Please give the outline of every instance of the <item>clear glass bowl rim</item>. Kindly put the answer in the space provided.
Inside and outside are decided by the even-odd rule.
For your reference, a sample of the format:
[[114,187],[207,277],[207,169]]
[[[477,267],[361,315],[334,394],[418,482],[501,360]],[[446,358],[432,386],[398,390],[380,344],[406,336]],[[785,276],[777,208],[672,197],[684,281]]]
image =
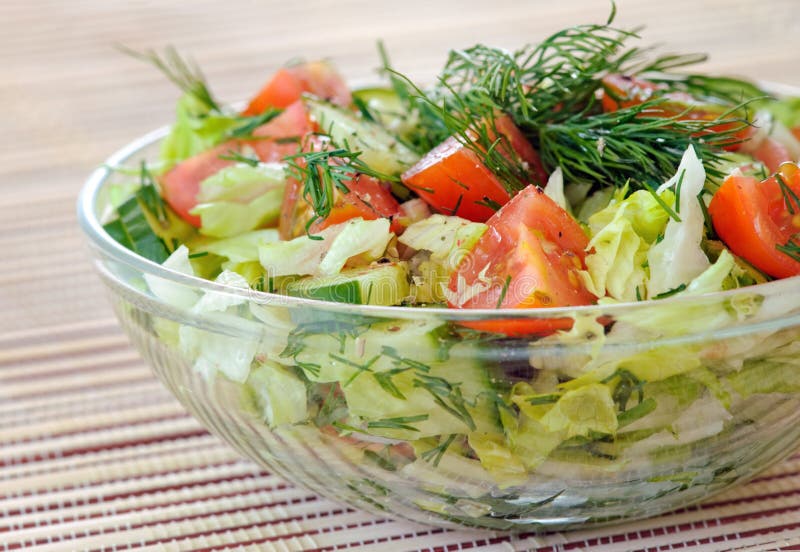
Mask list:
[[[525,319],[548,319],[601,313],[610,316],[652,309],[718,303],[756,294],[770,296],[800,293],[800,276],[786,278],[752,286],[717,292],[636,302],[624,302],[611,304],[527,309],[451,309],[439,307],[424,307],[359,305],[294,297],[229,286],[172,270],[138,255],[117,242],[104,230],[102,221],[98,217],[96,206],[102,188],[114,173],[114,168],[122,165],[146,148],[152,146],[168,134],[170,127],[164,126],[139,137],[115,152],[90,174],[79,194],[77,204],[78,220],[91,245],[110,258],[143,273],[200,291],[244,296],[263,305],[276,305],[299,308],[304,307],[327,311],[389,319],[393,318],[414,319],[424,315],[455,322],[494,319],[518,320]],[[788,86],[781,90],[781,85],[769,85],[768,89],[782,92],[787,89],[797,91]]]

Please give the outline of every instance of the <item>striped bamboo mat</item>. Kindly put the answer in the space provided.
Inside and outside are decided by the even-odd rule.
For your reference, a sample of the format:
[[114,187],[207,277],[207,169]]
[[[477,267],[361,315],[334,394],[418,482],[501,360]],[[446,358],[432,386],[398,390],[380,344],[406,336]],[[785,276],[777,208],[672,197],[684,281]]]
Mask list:
[[[477,40],[513,47],[578,21],[603,21],[609,5],[587,0],[543,1],[479,0],[382,2],[305,0],[293,3],[237,0],[154,1],[40,0],[33,2],[0,2],[0,248],[3,260],[0,275],[0,550],[344,550],[592,550],[800,550],[800,455],[793,456],[747,485],[716,497],[704,505],[628,525],[536,537],[433,529],[374,517],[344,507],[289,484],[242,459],[201,428],[153,377],[120,332],[89,263],[73,212],[75,196],[89,170],[130,139],[170,120],[175,92],[157,73],[115,52],[112,44],[123,43],[137,49],[175,44],[200,62],[221,98],[241,99],[262,83],[268,71],[295,56],[333,58],[350,80],[368,81],[377,62],[373,44],[381,37],[393,53],[396,65],[422,80],[434,74],[448,47],[469,45]],[[709,51],[715,60],[707,67],[800,85],[800,25],[795,1],[673,0],[668,8],[645,0],[619,0],[620,22],[626,25],[647,24],[647,42],[663,42],[670,50]]]

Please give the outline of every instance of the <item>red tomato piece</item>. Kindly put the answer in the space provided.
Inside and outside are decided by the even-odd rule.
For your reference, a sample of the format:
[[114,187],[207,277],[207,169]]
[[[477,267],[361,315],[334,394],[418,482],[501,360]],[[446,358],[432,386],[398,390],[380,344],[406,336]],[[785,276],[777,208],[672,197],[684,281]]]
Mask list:
[[792,161],[792,157],[788,149],[783,144],[771,137],[765,137],[760,145],[751,152],[752,156],[763,163],[771,173],[777,172],[783,163]]
[[400,211],[399,204],[388,189],[376,179],[363,175],[359,175],[347,184],[348,190],[346,194],[336,190],[334,196],[334,204],[329,215],[324,219],[315,221],[306,231],[307,222],[314,216],[311,207],[302,196],[303,184],[294,179],[290,179],[287,185],[279,221],[279,232],[282,239],[287,240],[309,232],[313,234],[333,225],[358,217],[368,220],[396,217]]
[[352,99],[349,89],[344,80],[331,65],[323,61],[309,62],[278,70],[251,101],[242,114],[250,116],[259,114],[271,108],[284,108],[299,100],[302,94],[307,92],[342,106],[351,105]]
[[254,149],[261,162],[271,162],[280,161],[286,156],[295,154],[300,148],[301,140],[317,127],[311,121],[303,102],[296,101],[285,109],[282,113],[267,123],[257,128],[253,131],[254,140],[248,141],[248,145]]
[[[196,199],[201,181],[235,162],[221,158],[234,152],[241,153],[244,146],[252,148],[261,161],[268,162],[277,161],[297,151],[299,139],[312,129],[310,120],[302,103],[298,101],[290,106],[274,119],[258,128],[252,133],[258,138],[253,140],[230,140],[181,162],[164,174],[160,181],[163,196],[165,200],[179,216],[197,228],[201,225],[201,219],[189,212],[198,204]],[[290,140],[297,137],[297,141]]]
[[[486,221],[496,212],[488,203],[503,205],[509,201],[510,195],[498,177],[486,166],[477,153],[463,144],[454,137],[450,137],[426,154],[421,160],[402,175],[402,182],[415,192],[434,209],[444,214],[455,215],[474,221]],[[504,156],[526,166],[531,182],[542,185],[547,182],[547,174],[537,153],[508,116],[502,116],[495,119],[494,126],[511,148],[499,146],[499,150]]]
[[[465,256],[450,279],[449,288],[457,300],[449,303],[452,308],[472,309],[561,307],[591,304],[597,300],[583,285],[577,271],[584,269],[585,250],[588,245],[588,237],[574,219],[536,186],[529,186],[513,198],[487,221],[488,229],[470,253]],[[513,335],[544,334],[571,327],[571,319],[514,320],[510,318],[466,323],[463,324],[476,329]]]
[[[784,163],[777,174],[759,183],[755,178],[737,174],[727,177],[710,202],[708,210],[715,230],[724,243],[736,254],[770,276],[781,278],[800,275],[800,263],[777,248],[800,236],[800,205],[796,199],[800,194],[800,168],[795,163]],[[782,180],[791,192],[783,190],[777,179]]]

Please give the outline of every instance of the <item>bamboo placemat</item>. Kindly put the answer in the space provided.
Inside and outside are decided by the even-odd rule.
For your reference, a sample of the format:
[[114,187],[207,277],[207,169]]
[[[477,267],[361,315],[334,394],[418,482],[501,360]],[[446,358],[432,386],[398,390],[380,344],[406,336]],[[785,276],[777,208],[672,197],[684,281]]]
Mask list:
[[[126,2],[41,0],[0,3],[0,253],[3,259],[0,275],[0,550],[197,550],[201,549],[326,550],[594,550],[800,550],[800,455],[795,455],[744,486],[695,507],[657,518],[609,528],[539,536],[447,531],[376,518],[323,499],[258,469],[203,430],[153,377],[119,330],[88,260],[74,216],[74,200],[85,176],[110,153],[139,134],[170,121],[176,93],[158,74],[113,50],[115,42],[139,49],[174,44],[200,62],[220,97],[240,100],[260,85],[270,71],[292,57],[331,57],[352,81],[368,82],[377,63],[374,41],[384,39],[398,67],[422,80],[434,75],[448,47],[483,42],[512,47],[537,40],[570,23],[603,21],[608,3],[573,0],[559,2],[494,0],[373,2],[307,0],[289,3],[243,1]],[[713,57],[707,68],[800,85],[800,20],[794,0],[656,2],[619,0],[619,24],[646,24],[645,41],[664,43],[667,50],[708,51]]]

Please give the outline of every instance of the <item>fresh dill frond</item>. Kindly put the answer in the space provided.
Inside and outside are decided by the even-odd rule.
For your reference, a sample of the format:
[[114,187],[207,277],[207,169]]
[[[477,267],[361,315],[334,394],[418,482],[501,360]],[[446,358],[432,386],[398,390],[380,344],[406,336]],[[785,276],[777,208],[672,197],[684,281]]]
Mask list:
[[653,116],[664,99],[655,99],[612,112],[589,115],[576,115],[562,122],[541,127],[538,133],[539,152],[545,165],[549,167],[561,166],[566,178],[573,182],[587,182],[603,185],[621,186],[628,181],[637,188],[647,188],[649,184],[659,185],[673,175],[685,150],[692,145],[709,175],[718,178],[724,177],[716,167],[722,160],[722,148],[737,142],[737,133],[748,125],[747,121],[731,117],[711,120],[685,119],[683,112],[671,117]]
[[776,247],[777,250],[786,255],[795,261],[800,263],[800,243],[797,242],[790,238],[786,244],[777,244]]
[[191,60],[182,57],[174,46],[167,46],[162,55],[151,49],[143,52],[139,52],[118,44],[117,48],[124,53],[136,59],[149,63],[158,69],[183,92],[192,96],[212,111],[221,113],[222,109],[220,105],[215,99],[200,68]]
[[259,115],[247,117],[241,117],[242,123],[229,131],[228,136],[232,138],[244,139],[253,138],[252,134],[254,130],[270,121],[280,114],[284,110],[273,108],[269,108]]
[[[348,184],[361,175],[372,177],[385,182],[393,182],[399,179],[395,176],[387,175],[368,166],[360,158],[363,152],[340,148],[325,149],[330,142],[330,136],[318,134],[320,147],[311,146],[309,151],[304,151],[284,158],[287,164],[289,176],[301,182],[303,186],[302,198],[312,207],[313,215],[306,224],[307,233],[316,221],[327,218],[335,205],[337,194],[347,194],[350,190]],[[308,234],[313,240],[319,237]]]
[[694,74],[667,73],[671,67],[655,67],[647,67],[641,74],[642,77],[652,82],[667,86],[666,91],[676,91],[685,92],[695,98],[711,103],[718,103],[729,107],[771,98],[770,94],[752,82],[734,77],[717,76]]
[[784,203],[789,214],[793,215],[800,211],[800,198],[796,192],[787,184],[783,176],[780,172],[776,172],[774,176],[778,184],[784,199]]
[[219,158],[222,159],[244,164],[252,167],[256,167],[260,164],[260,160],[257,157],[248,155],[234,150],[230,150],[223,154],[219,155]]

